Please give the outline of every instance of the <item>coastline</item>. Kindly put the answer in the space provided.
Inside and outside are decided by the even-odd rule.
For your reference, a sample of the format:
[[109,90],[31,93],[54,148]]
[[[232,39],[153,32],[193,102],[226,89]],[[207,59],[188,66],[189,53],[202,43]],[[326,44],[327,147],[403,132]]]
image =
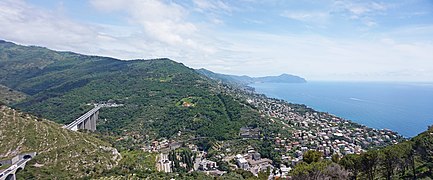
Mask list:
[[[347,95],[347,97],[342,100],[337,97],[333,99],[328,97],[314,96],[305,91],[302,97],[294,97],[302,95],[290,92],[288,96],[278,91],[278,90],[290,87],[292,91],[299,91],[300,88],[296,89],[296,87],[303,86],[309,86],[306,84],[316,84],[315,80],[308,83],[297,84],[277,83],[261,83],[249,84],[248,87],[257,93],[266,95],[268,97],[282,99],[289,103],[302,104],[321,112],[326,112],[351,121],[355,123],[378,129],[389,129],[398,133],[407,138],[413,137],[426,130],[429,125],[433,124],[420,118],[416,120],[409,118],[420,114],[415,111],[411,112],[416,115],[409,115],[411,109],[406,109],[396,105],[397,104],[375,102],[371,101],[367,98],[361,98],[354,95]],[[358,85],[361,89],[364,84],[362,83],[348,82],[350,83],[342,83],[344,87],[351,85]],[[417,127],[402,125],[406,121],[416,122]],[[387,83],[384,85],[401,85],[403,90],[406,83]],[[394,117],[400,114],[403,114],[398,121],[392,121]],[[373,105],[375,105],[370,108],[379,107],[377,111],[369,111],[368,107]],[[331,87],[342,82],[331,82],[330,85]],[[422,83],[421,87],[430,87],[429,84]],[[383,84],[375,82],[373,83],[365,83],[369,85],[372,84],[383,85]],[[413,87],[418,87],[419,83],[410,83],[409,85],[416,85]],[[318,82],[321,84],[329,85],[328,82]],[[428,114],[420,117],[427,118]],[[394,110],[398,113],[393,114]],[[340,108],[341,105],[345,106]],[[278,86],[284,86],[282,88]],[[314,87],[319,87],[315,85]],[[309,95],[312,97],[307,97]]]

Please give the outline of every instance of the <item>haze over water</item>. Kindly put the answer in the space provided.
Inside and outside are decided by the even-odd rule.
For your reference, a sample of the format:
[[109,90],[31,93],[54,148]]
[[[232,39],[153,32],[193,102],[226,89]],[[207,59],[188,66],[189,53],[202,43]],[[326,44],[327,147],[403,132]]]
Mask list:
[[327,112],[339,116],[367,126],[379,129],[387,128],[397,132],[406,137],[412,137],[426,130],[429,125],[433,125],[433,83],[395,83],[349,82],[310,82],[301,84],[267,83],[260,83],[249,85],[255,88],[257,92],[265,94],[270,97],[283,99],[289,102],[304,104],[317,110]]

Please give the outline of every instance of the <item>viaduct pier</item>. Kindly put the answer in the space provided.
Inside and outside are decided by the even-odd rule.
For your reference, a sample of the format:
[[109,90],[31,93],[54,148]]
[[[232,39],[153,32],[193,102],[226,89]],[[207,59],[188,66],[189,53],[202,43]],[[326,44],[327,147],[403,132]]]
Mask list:
[[123,106],[123,104],[109,103],[107,104],[95,104],[95,107],[84,114],[69,124],[64,126],[64,128],[74,131],[76,131],[80,129],[86,129],[91,131],[95,131],[96,129],[96,123],[99,118],[99,110],[104,107],[116,107]]

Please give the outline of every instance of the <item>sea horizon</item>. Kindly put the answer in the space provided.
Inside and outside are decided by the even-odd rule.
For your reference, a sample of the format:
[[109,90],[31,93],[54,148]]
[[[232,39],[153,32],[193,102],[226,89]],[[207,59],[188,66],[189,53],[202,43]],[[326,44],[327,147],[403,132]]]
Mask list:
[[433,107],[433,102],[428,100],[433,98],[433,82],[421,82],[359,81],[309,81],[306,83],[261,83],[250,84],[249,86],[254,88],[257,93],[264,94],[269,97],[281,99],[291,103],[303,104],[318,111],[326,112],[338,116],[356,123],[377,129],[389,129],[396,132],[406,137],[412,137],[426,130],[429,126],[433,124],[433,112],[429,112],[428,107]]

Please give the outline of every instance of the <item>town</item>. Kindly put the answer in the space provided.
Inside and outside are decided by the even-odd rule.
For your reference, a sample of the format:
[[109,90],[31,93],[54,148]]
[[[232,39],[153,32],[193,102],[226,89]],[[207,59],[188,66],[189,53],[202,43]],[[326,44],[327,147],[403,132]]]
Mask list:
[[[379,130],[360,125],[324,112],[318,112],[303,105],[288,103],[282,100],[270,98],[256,93],[250,90],[241,89],[223,85],[224,91],[234,95],[241,100],[245,100],[247,104],[257,109],[262,117],[269,120],[269,123],[277,124],[288,132],[285,134],[275,134],[271,137],[263,137],[260,127],[242,127],[239,131],[239,137],[245,140],[260,140],[266,138],[272,142],[273,151],[278,152],[278,162],[268,158],[262,157],[258,150],[249,145],[239,150],[235,151],[231,150],[230,142],[219,142],[216,148],[212,147],[214,151],[210,157],[208,152],[199,149],[195,144],[186,143],[182,144],[173,140],[164,139],[160,141],[154,141],[150,147],[151,151],[160,153],[157,164],[157,170],[165,172],[173,172],[174,160],[168,156],[169,152],[182,147],[192,152],[193,156],[191,161],[195,164],[186,172],[201,171],[213,175],[219,176],[230,171],[246,171],[251,172],[254,176],[258,176],[260,172],[268,172],[269,178],[288,178],[290,172],[298,163],[302,161],[304,153],[311,150],[322,152],[324,159],[331,159],[334,155],[338,158],[348,154],[359,154],[367,150],[372,147],[379,147],[400,142],[405,139],[393,131],[385,129]],[[184,161],[182,155],[178,154],[175,157],[179,160]],[[179,166],[187,167],[186,163],[181,162]]]

